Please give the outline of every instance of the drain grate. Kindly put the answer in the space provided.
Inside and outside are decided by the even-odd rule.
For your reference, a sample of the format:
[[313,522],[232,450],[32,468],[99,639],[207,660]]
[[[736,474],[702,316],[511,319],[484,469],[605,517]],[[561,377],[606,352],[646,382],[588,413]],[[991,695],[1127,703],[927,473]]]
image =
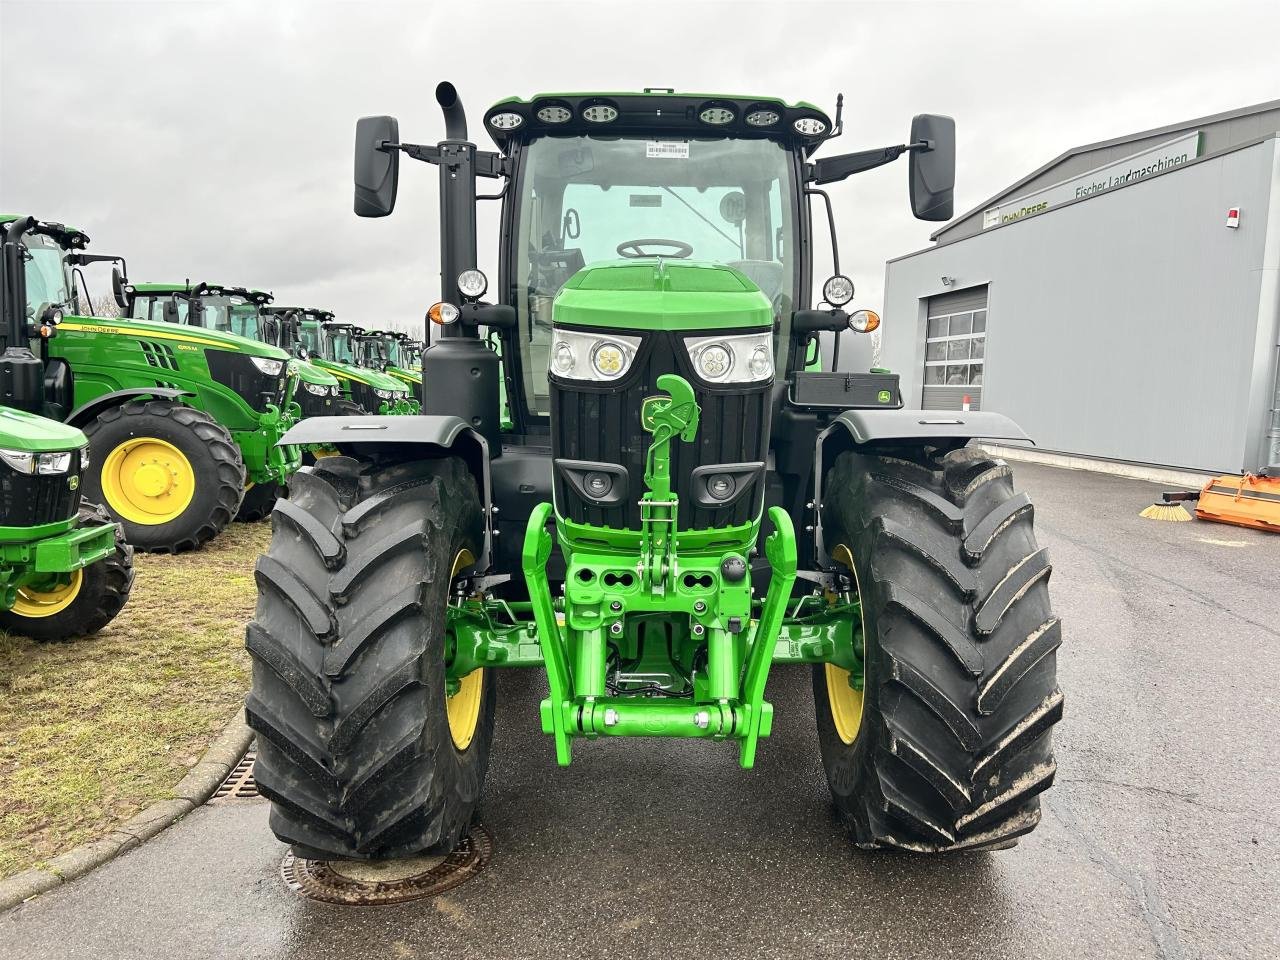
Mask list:
[[252,799],[260,796],[254,776],[254,765],[257,751],[251,747],[246,754],[215,792],[210,801],[225,800]]
[[282,878],[293,891],[311,899],[334,904],[363,906],[400,903],[427,898],[456,887],[480,873],[491,858],[493,839],[481,824],[474,824],[468,836],[448,856],[426,856],[403,860],[373,861],[328,861],[310,860],[287,854],[281,866]]

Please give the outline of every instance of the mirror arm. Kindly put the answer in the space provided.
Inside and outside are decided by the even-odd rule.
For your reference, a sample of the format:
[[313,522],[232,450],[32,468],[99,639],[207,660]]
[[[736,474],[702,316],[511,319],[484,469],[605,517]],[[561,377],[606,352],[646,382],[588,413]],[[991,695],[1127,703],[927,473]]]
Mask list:
[[829,196],[825,191],[814,188],[806,188],[804,192],[808,195],[818,195],[824,200],[828,219],[831,241],[833,274],[840,274],[837,234],[832,204]]
[[[476,175],[488,178],[499,178],[508,177],[511,172],[511,164],[509,159],[495,152],[477,150],[475,154],[474,167]],[[404,143],[395,143],[384,140],[378,142],[377,149],[384,152],[397,150],[413,159],[436,165],[442,161],[441,151],[438,146]]]
[[932,145],[925,141],[908,145],[903,144],[820,159],[807,165],[806,178],[808,182],[821,185],[841,181],[854,174],[859,173],[890,163],[909,150],[930,149]]

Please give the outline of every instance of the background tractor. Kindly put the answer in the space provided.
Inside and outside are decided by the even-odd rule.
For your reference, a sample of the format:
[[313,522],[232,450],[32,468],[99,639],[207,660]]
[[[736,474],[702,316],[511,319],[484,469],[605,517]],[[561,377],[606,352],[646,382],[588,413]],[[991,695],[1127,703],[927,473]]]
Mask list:
[[29,231],[47,229],[31,217],[10,220],[4,227],[0,293],[0,629],[43,640],[61,640],[96,632],[113,620],[126,603],[133,583],[132,550],[125,542],[118,526],[98,507],[83,500],[80,480],[90,462],[90,449],[83,431],[42,415],[46,409],[44,356],[61,318],[60,308],[53,305],[27,313],[26,269],[31,257],[23,240]]
[[[774,664],[811,666],[820,752],[834,802],[858,845],[928,853],[1009,846],[1039,822],[1039,793],[1052,783],[1051,729],[1063,710],[1054,672],[1061,627],[1049,608],[1047,554],[1036,546],[1029,500],[1014,490],[1008,466],[968,443],[973,437],[1026,440],[1018,426],[996,412],[939,415],[903,408],[896,374],[809,369],[819,334],[874,330],[880,318],[849,306],[854,284],[839,274],[823,284],[823,303],[811,304],[813,217],[831,216],[820,187],[908,154],[911,209],[919,219],[946,220],[952,211],[954,124],[945,116],[916,116],[907,144],[815,159],[841,125],[812,104],[671,92],[562,94],[501,101],[483,116],[498,153],[474,145],[455,88],[438,86],[446,138],[434,146],[403,142],[392,117],[363,117],[356,128],[355,213],[369,217],[392,213],[401,154],[439,168],[443,299],[427,312],[438,328],[423,356],[423,417],[313,418],[290,430],[286,442],[332,442],[342,453],[296,475],[274,515],[274,539],[257,566],[258,607],[246,635],[255,670],[246,713],[258,736],[257,785],[272,802],[271,827],[303,857],[401,857],[458,841],[480,800],[494,727],[495,669],[535,667],[548,678],[539,718],[563,766],[577,745],[602,737],[676,737],[728,742],[748,769],[774,721],[765,688]],[[504,179],[494,302],[476,265],[476,176]],[[512,425],[504,430],[500,396],[505,381]]]
[[413,370],[405,366],[404,347],[410,340],[407,334],[387,331],[367,331],[355,335],[356,353],[361,365],[380,370],[402,382],[414,397],[421,397],[422,382],[420,370]]
[[241,512],[246,490],[263,484],[272,494],[299,464],[298,454],[277,444],[293,421],[287,412],[291,390],[283,351],[218,329],[174,330],[193,307],[200,316],[241,306],[238,297],[225,297],[217,286],[178,284],[129,285],[117,268],[113,273],[115,298],[127,318],[94,318],[79,268],[97,261],[123,262],[120,257],[84,253],[89,238],[80,230],[48,223],[46,229],[23,239],[32,258],[27,267],[28,311],[66,310],[57,338],[49,344],[46,367],[46,392],[52,414],[84,430],[90,441],[93,467],[84,477],[87,497],[100,500],[109,514],[121,523],[130,545],[150,552],[176,552],[201,547],[238,515],[247,520],[255,510],[270,510],[268,493],[255,496]]
[[269,312],[288,324],[282,335],[293,338],[294,347],[291,352],[308,360],[338,379],[344,400],[370,414],[409,412],[409,394],[403,384],[379,371],[361,367],[356,363],[351,337],[354,325],[336,322],[331,312],[314,308],[296,307],[272,307]]

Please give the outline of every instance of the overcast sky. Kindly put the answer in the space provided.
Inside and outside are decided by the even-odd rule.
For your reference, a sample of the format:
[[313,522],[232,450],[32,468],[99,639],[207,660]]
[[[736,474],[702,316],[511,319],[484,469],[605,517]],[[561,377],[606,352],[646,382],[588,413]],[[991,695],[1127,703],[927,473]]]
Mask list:
[[[384,112],[399,116],[403,139],[434,144],[444,133],[432,90],[441,78],[455,82],[472,119],[472,138],[488,149],[479,116],[497,98],[553,90],[626,90],[654,86],[807,99],[831,109],[838,91],[845,94],[846,135],[826,148],[834,152],[901,143],[916,112],[954,115],[959,133],[957,212],[963,212],[1071,146],[1280,97],[1280,2],[983,3],[611,2],[436,3],[86,2],[0,0],[0,210],[75,224],[90,233],[93,251],[125,254],[133,280],[205,279],[272,289],[278,301],[322,305],[359,324],[416,325],[438,293],[435,169],[404,162],[397,211],[390,219],[360,220],[351,213],[352,136],[356,117]],[[833,188],[844,268],[858,284],[857,304],[879,308],[886,259],[927,245],[932,226],[910,218],[904,159]],[[480,266],[494,276],[496,207],[482,205]]]

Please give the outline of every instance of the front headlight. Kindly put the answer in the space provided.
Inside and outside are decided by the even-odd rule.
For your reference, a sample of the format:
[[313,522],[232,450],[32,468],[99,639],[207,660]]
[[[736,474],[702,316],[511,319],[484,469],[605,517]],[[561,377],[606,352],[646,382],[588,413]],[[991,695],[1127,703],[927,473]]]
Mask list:
[[283,369],[284,365],[284,361],[274,359],[251,356],[250,359],[257,368],[263,373],[269,376],[274,377],[279,375]]
[[718,383],[743,383],[764,381],[772,377],[774,369],[771,332],[766,331],[754,334],[687,338],[685,343],[691,362],[698,375],[705,380]]
[[303,386],[311,394],[319,396],[326,396],[330,395],[330,388],[326,385],[309,383],[304,381]]
[[389,400],[393,399],[396,395],[394,391],[382,388],[374,388],[375,396],[380,399]]
[[617,380],[628,372],[641,343],[639,336],[624,336],[615,334],[599,335],[588,332],[553,328],[549,367],[551,373],[560,378],[596,382]]
[[0,449],[0,458],[15,471],[23,474],[55,475],[69,472],[72,451],[59,451],[40,453],[18,450]]

